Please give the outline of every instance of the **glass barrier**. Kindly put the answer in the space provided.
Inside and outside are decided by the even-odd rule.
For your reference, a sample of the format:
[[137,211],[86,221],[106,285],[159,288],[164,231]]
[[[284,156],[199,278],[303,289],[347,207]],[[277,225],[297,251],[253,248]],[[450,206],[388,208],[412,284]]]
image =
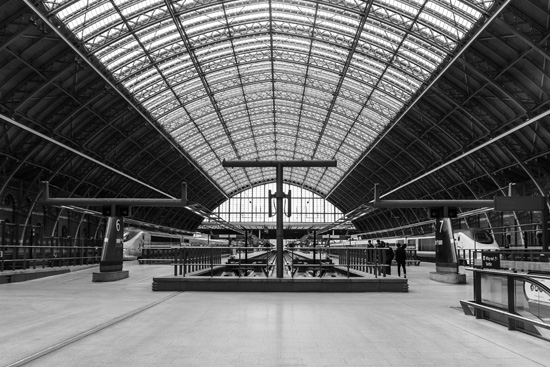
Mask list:
[[461,300],[461,304],[465,314],[474,315],[478,318],[485,319],[505,325],[511,330],[518,330],[550,341],[550,276],[534,274],[509,272],[483,269],[471,269],[474,273],[474,301]]

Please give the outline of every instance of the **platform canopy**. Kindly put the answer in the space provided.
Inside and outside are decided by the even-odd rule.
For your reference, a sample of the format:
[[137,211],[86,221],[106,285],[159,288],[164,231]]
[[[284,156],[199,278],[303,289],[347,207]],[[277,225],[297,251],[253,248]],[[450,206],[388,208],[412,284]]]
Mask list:
[[222,167],[221,160],[337,160],[338,168],[289,168],[286,178],[325,196],[333,189],[426,82],[491,5],[493,1],[471,0],[414,0],[336,1],[282,0],[260,1],[85,0],[43,0],[49,16],[59,19],[80,41],[87,54],[96,58],[106,67],[118,84],[128,90],[135,98],[228,196],[274,178],[275,170],[263,168],[228,170]]
[[[373,199],[373,187],[379,183],[381,198],[389,200],[491,199],[495,196],[547,196],[550,191],[550,19],[547,0],[369,0],[245,0],[6,0],[0,2],[0,201],[10,221],[29,221],[38,198],[40,181],[49,181],[54,197],[111,198],[179,198],[183,181],[187,183],[189,200],[196,212],[177,208],[135,208],[132,219],[193,231],[221,204],[249,189],[276,181],[274,167],[223,167],[222,161],[337,161],[337,167],[286,167],[284,182],[311,191],[336,206],[345,216],[339,224],[350,223],[364,233],[423,223],[429,219],[424,209],[382,208],[366,212],[364,205]],[[483,216],[491,226],[502,227],[503,218],[464,209],[458,215]]]

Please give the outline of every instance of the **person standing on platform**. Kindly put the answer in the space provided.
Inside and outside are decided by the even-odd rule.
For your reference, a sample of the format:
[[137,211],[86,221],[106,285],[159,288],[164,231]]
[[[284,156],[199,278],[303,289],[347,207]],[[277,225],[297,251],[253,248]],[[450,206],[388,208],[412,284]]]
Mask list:
[[386,264],[388,265],[387,268],[387,275],[391,275],[391,267],[394,256],[394,252],[392,248],[389,246],[386,248],[388,249],[386,253]]
[[506,223],[506,227],[507,226],[505,230],[506,238],[505,248],[509,248],[511,244],[511,229],[508,225],[508,223]]
[[398,246],[395,252],[395,257],[397,264],[397,269],[399,278],[401,273],[400,274],[401,267],[403,268],[403,272],[405,279],[406,277],[406,253],[405,249],[407,245],[403,244],[402,246]]

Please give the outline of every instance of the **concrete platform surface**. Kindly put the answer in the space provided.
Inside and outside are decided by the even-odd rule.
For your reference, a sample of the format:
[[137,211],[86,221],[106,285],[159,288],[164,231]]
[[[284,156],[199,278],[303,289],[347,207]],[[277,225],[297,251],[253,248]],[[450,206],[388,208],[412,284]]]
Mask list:
[[408,267],[409,293],[241,293],[219,292],[155,292],[151,291],[152,277],[171,275],[174,269],[165,265],[139,265],[135,262],[124,262],[124,269],[129,271],[130,277],[114,282],[92,282],[93,268],[20,283],[0,284],[0,366],[125,366],[140,367],[157,366],[406,366],[550,366],[550,343],[487,321],[464,315],[460,307],[459,299],[472,299],[473,293],[470,274],[466,285],[440,283],[429,279],[429,272],[435,270],[433,263]]

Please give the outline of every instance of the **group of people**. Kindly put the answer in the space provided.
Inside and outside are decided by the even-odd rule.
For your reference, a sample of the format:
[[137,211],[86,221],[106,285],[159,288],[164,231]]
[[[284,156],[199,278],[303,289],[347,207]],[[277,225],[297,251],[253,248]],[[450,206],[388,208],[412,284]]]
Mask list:
[[387,272],[388,275],[391,275],[391,265],[394,258],[395,258],[397,265],[398,276],[401,277],[401,267],[403,270],[403,274],[406,279],[406,251],[405,251],[407,244],[396,244],[396,247],[395,251],[388,245],[385,242],[378,239],[376,243],[376,246],[372,244],[371,240],[368,240],[367,247],[370,248],[388,248],[386,260],[386,264],[388,265]]

